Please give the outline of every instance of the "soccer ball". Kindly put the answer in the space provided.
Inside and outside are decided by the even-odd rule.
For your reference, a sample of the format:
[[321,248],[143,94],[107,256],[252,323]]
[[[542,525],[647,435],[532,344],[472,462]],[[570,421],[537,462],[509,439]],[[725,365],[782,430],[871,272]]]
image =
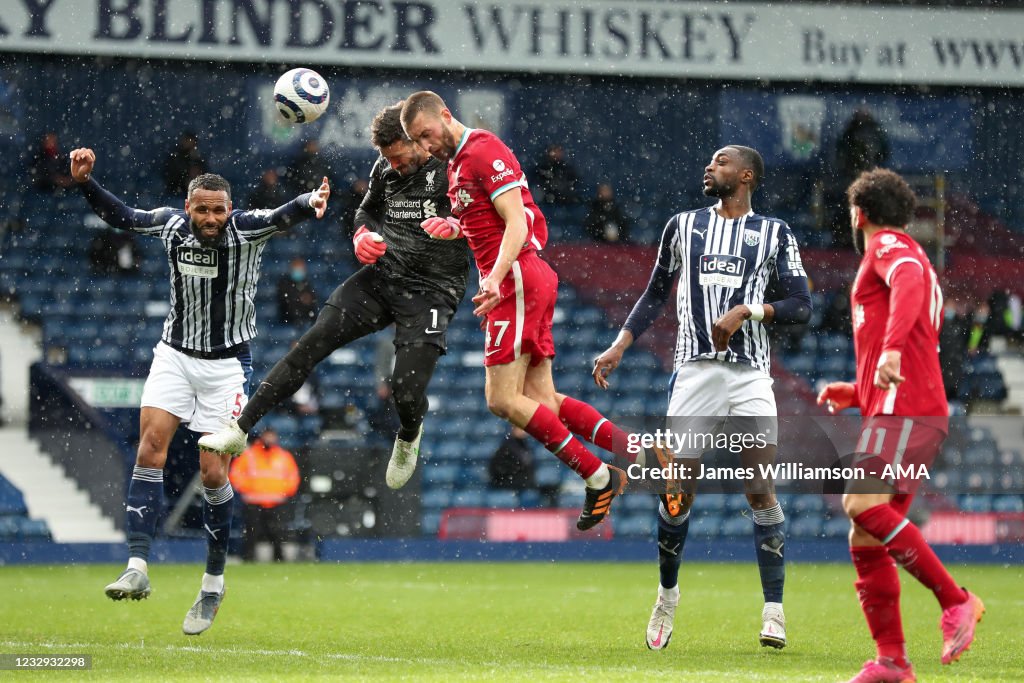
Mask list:
[[313,70],[305,68],[295,68],[280,76],[275,85],[274,92],[275,105],[280,116],[289,123],[306,123],[316,120],[327,110],[330,96],[326,80]]

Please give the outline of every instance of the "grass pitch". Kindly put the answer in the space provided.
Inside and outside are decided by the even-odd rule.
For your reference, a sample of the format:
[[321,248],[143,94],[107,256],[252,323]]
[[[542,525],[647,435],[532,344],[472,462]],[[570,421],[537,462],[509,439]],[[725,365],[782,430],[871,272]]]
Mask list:
[[[761,599],[756,565],[684,563],[681,575],[682,596],[669,649],[652,653],[644,646],[644,630],[656,595],[657,567],[651,564],[486,564],[460,563],[269,565],[228,566],[226,597],[212,629],[197,638],[181,635],[181,623],[198,590],[201,566],[151,566],[154,594],[146,601],[113,603],[101,591],[122,570],[120,566],[69,566],[0,567],[0,652],[39,655],[92,654],[92,671],[5,672],[0,675],[52,679],[143,680],[278,680],[335,679],[496,680],[833,681],[849,679],[874,652],[852,586],[854,571],[850,565],[789,565],[786,592],[789,646],[781,652],[758,646]],[[1024,654],[1021,647],[1024,567],[957,566],[953,575],[984,599],[988,610],[974,645],[956,665],[941,667],[938,606],[930,594],[903,573],[904,622],[910,655],[921,681],[1024,681]]]

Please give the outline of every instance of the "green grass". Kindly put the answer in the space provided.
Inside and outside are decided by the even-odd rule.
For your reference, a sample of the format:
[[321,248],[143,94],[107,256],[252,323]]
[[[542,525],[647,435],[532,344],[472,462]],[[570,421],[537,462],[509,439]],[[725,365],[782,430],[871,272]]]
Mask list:
[[[267,680],[323,678],[447,680],[456,679],[602,681],[623,680],[706,681],[837,681],[851,677],[874,652],[852,588],[853,570],[849,565],[789,565],[786,604],[790,646],[781,652],[757,645],[761,596],[754,564],[684,564],[681,579],[683,594],[671,646],[663,652],[649,652],[642,638],[656,593],[657,573],[655,564],[526,564],[406,564],[268,565],[228,566],[228,593],[213,628],[198,638],[181,635],[181,623],[197,592],[200,566],[152,566],[153,595],[147,601],[113,603],[104,597],[101,589],[121,571],[116,566],[0,567],[0,653],[93,655],[90,672],[34,672],[32,678]],[[985,599],[988,610],[973,648],[953,667],[940,667],[939,609],[932,596],[904,574],[903,604],[909,651],[920,680],[1019,681],[1024,677],[1024,655],[1021,651],[1023,567],[954,566],[954,576]]]

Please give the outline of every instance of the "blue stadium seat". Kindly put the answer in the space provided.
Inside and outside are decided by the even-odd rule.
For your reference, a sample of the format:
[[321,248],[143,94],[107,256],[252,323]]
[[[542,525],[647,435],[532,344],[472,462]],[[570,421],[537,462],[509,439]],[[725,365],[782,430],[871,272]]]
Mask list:
[[484,503],[484,492],[477,489],[459,491],[452,496],[451,503],[451,507],[482,507]]
[[693,514],[690,519],[689,534],[704,537],[712,537],[717,536],[722,525],[723,517],[715,513],[708,513],[704,514]]
[[15,517],[18,528],[18,536],[20,539],[34,541],[47,541],[52,540],[50,531],[45,521],[41,520],[32,519],[25,517]]
[[734,537],[749,536],[752,534],[752,522],[748,519],[744,517],[734,516],[730,516],[725,518],[721,526],[719,533],[724,536]]
[[1017,495],[998,495],[993,498],[992,512],[1011,513],[1024,513],[1024,497]]
[[791,522],[788,528],[787,535],[795,537],[809,538],[819,536],[822,531],[823,521],[819,518],[809,516],[797,519]]
[[519,507],[519,495],[517,491],[509,490],[489,490],[485,493],[484,502],[485,507],[500,509],[510,509]]
[[449,506],[452,495],[451,489],[446,488],[436,488],[424,492],[421,497],[421,502],[424,509],[437,510],[443,509]]
[[23,495],[20,490],[9,481],[0,475],[0,516],[18,516],[27,514],[27,509]]
[[431,462],[424,465],[423,470],[423,475],[424,481],[433,484],[437,484],[452,485],[459,479],[461,472],[460,466],[456,464],[441,464],[438,462]]
[[655,528],[655,523],[652,517],[645,515],[620,515],[612,518],[613,531],[616,536],[647,537],[653,534]]
[[437,535],[439,528],[442,515],[440,512],[424,512],[421,516],[421,533],[425,536],[433,536]]
[[822,526],[822,534],[827,538],[843,538],[848,535],[850,527],[850,522],[845,518],[838,517],[826,520]]
[[958,502],[958,506],[963,512],[980,513],[984,513],[991,512],[993,508],[993,497],[986,494],[967,494],[959,497]]

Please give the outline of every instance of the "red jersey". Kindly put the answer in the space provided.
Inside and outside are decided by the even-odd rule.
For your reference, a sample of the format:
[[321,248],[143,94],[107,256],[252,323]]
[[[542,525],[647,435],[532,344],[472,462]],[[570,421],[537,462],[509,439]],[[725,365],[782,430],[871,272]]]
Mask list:
[[500,139],[488,131],[467,128],[448,166],[449,196],[453,215],[460,221],[463,232],[473,253],[482,276],[486,277],[496,261],[506,224],[492,203],[495,198],[507,191],[520,191],[526,212],[527,238],[520,253],[544,248],[547,240],[547,228],[546,221],[533,199],[524,174],[516,157]]
[[[856,388],[857,399],[863,416],[894,415],[912,417],[937,416],[936,425],[946,432],[948,409],[938,355],[938,338],[942,320],[943,300],[936,274],[921,246],[906,233],[894,230],[883,230],[874,234],[866,245],[851,295],[853,326],[857,369]],[[882,351],[901,351],[900,373],[906,380],[886,391],[875,387],[875,375]]]

